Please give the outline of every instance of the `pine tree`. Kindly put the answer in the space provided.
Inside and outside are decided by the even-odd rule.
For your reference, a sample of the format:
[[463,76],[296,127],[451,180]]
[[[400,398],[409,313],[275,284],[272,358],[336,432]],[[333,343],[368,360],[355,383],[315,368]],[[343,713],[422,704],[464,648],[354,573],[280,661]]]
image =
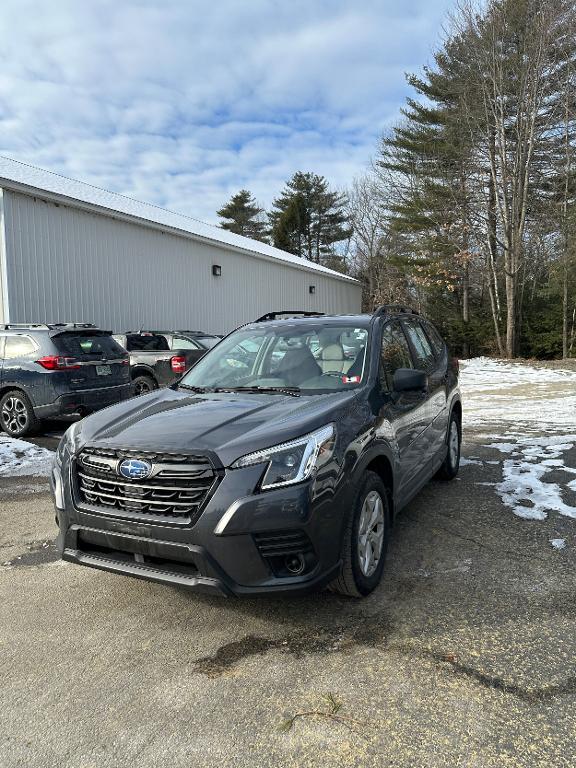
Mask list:
[[467,357],[470,313],[470,272],[475,252],[471,223],[472,193],[470,182],[474,156],[474,149],[470,135],[463,126],[462,117],[468,107],[466,45],[463,37],[453,37],[435,57],[435,68],[425,68],[423,77],[409,76],[408,81],[422,101],[410,97],[403,112],[404,120],[382,144],[377,165],[394,180],[394,193],[390,201],[391,229],[403,236],[406,246],[406,268],[411,270],[415,281],[433,298],[443,294],[458,310],[460,327],[458,336],[463,346],[463,354]]
[[341,243],[349,238],[351,233],[348,220],[345,195],[330,190],[327,180],[322,176],[312,173],[297,172],[287,183],[281,194],[273,203],[273,210],[269,215],[274,246],[321,264],[329,259],[333,263],[342,263],[334,258],[337,244]]
[[248,190],[242,189],[231,198],[217,213],[220,218],[225,220],[219,225],[224,229],[240,235],[265,242],[267,241],[267,226],[264,217],[264,210],[258,206],[253,196]]

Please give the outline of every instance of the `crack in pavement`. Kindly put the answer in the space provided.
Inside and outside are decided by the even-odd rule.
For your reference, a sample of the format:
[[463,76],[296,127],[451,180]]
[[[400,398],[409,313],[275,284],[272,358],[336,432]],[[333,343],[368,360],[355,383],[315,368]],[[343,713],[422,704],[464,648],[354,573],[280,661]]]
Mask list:
[[576,694],[576,675],[569,676],[560,683],[550,684],[533,689],[527,689],[517,684],[494,675],[490,675],[476,668],[461,662],[447,654],[415,648],[408,645],[392,645],[384,649],[390,652],[395,652],[405,655],[413,654],[424,658],[429,658],[442,665],[449,665],[451,669],[462,677],[474,680],[484,687],[512,695],[526,703],[533,704],[545,701],[560,695]]
[[358,645],[378,648],[384,652],[430,659],[436,663],[440,669],[447,668],[464,678],[473,680],[483,687],[511,695],[525,703],[534,704],[547,701],[558,696],[576,694],[576,675],[569,676],[560,683],[549,684],[533,689],[526,689],[514,682],[485,672],[470,665],[460,662],[457,657],[448,654],[417,648],[408,644],[388,644],[386,635],[390,628],[388,624],[380,622],[375,628],[356,628],[351,632],[349,627],[339,626],[332,628],[325,628],[312,634],[306,631],[291,634],[283,638],[268,638],[250,634],[239,640],[224,644],[213,655],[202,657],[194,662],[194,671],[210,678],[222,677],[247,658],[264,655],[270,651],[276,650],[293,655],[297,658],[307,654],[345,653]]

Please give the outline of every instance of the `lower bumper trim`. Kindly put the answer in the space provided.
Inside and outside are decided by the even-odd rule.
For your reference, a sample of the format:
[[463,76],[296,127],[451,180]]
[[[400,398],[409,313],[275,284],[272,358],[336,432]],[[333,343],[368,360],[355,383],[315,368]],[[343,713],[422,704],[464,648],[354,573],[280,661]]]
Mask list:
[[159,583],[187,587],[197,591],[228,596],[232,593],[219,580],[197,575],[189,575],[168,571],[164,571],[156,567],[144,563],[117,561],[105,556],[86,553],[76,549],[65,548],[62,554],[62,559],[73,563],[82,565]]

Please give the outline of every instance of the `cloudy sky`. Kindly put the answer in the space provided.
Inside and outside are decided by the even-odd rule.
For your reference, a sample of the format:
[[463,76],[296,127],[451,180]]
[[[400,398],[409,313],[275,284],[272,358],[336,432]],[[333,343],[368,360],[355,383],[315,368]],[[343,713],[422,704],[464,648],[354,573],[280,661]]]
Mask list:
[[170,0],[3,0],[0,18],[0,154],[215,223],[215,210],[242,186],[251,189],[261,203],[267,206],[294,170],[309,170],[325,175],[334,186],[344,187],[367,166],[379,136],[396,118],[407,89],[403,73],[422,69],[439,38],[450,0]]

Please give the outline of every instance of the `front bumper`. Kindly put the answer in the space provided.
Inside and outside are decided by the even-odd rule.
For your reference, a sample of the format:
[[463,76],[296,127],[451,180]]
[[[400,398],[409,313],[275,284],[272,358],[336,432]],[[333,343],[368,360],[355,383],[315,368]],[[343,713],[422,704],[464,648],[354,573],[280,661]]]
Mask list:
[[[56,502],[60,552],[64,560],[111,572],[224,596],[313,591],[324,586],[334,578],[340,566],[340,535],[343,505],[337,503],[334,494],[322,488],[314,481],[262,493],[253,493],[262,472],[262,467],[249,467],[224,473],[198,519],[189,526],[156,524],[116,517],[112,514],[97,514],[91,509],[84,509],[75,501],[71,468],[68,462],[64,467],[53,474],[52,485]],[[292,575],[284,565],[293,554],[302,553],[303,571]]]
[[132,396],[132,383],[128,383],[104,388],[71,391],[61,395],[52,403],[34,408],[35,414],[40,419],[50,418],[78,413],[86,414],[120,402]]
[[243,585],[231,580],[201,546],[191,545],[176,545],[159,540],[145,539],[73,526],[68,530],[62,554],[63,560],[119,574],[152,581],[157,583],[182,587],[195,591],[223,596],[275,593],[309,592],[321,588],[335,577],[339,567],[339,562],[332,568],[316,574],[311,578],[295,577],[265,584],[253,585]]

